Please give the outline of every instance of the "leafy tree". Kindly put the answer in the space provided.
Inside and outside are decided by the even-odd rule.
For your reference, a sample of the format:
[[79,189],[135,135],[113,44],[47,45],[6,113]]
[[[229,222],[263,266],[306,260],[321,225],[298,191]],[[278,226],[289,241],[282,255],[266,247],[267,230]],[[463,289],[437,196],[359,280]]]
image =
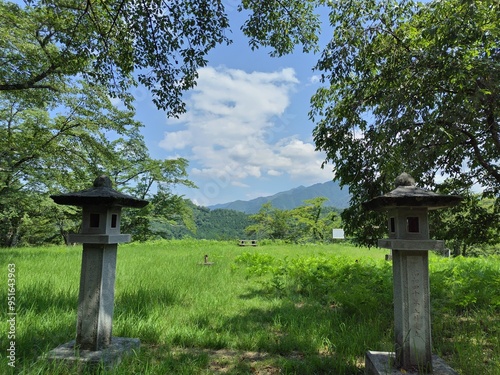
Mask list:
[[[135,181],[126,190],[134,196],[144,199],[148,199],[151,203],[139,210],[128,210],[122,217],[123,222],[122,226],[124,231],[133,235],[133,239],[142,241],[162,235],[161,230],[156,230],[163,224],[174,224],[181,221],[186,228],[193,232],[196,230],[192,210],[181,196],[176,195],[171,192],[171,185],[181,184],[191,187],[196,187],[193,183],[187,179],[187,174],[186,170],[188,163],[186,159],[153,160],[146,157],[144,162],[131,167],[125,164],[122,168],[124,176],[120,175],[118,171],[114,171],[115,179],[127,181]],[[153,223],[160,224],[154,227]]]
[[[41,224],[52,215],[54,220],[52,232],[46,232],[47,240],[53,239],[56,218],[52,213],[75,213],[74,211],[56,209],[44,199],[52,192],[59,191],[64,188],[70,190],[83,189],[101,171],[106,163],[115,163],[120,154],[116,152],[119,145],[118,141],[114,144],[106,139],[106,134],[111,133],[127,138],[139,137],[138,130],[139,124],[132,119],[133,113],[129,111],[120,111],[113,105],[101,87],[75,83],[75,86],[56,93],[45,93],[41,95],[26,93],[12,95],[8,92],[0,92],[0,246],[11,246],[21,241],[20,235],[24,233],[26,238],[50,226]],[[46,109],[35,105],[39,99],[44,99],[48,104]],[[60,235],[70,229],[68,220],[60,229]],[[42,237],[40,232],[35,242],[38,243]],[[27,228],[31,228],[33,233],[28,233]],[[59,225],[65,221],[58,220]]]
[[392,182],[401,171],[410,172],[423,186],[434,187],[437,174],[443,174],[455,179],[462,187],[480,183],[488,193],[498,198],[500,190],[500,106],[500,2],[492,0],[479,1],[449,0],[418,3],[410,0],[398,1],[372,1],[356,0],[336,3],[331,9],[330,22],[335,28],[333,35],[316,66],[326,86],[319,89],[312,99],[311,119],[317,123],[313,134],[318,149],[327,153],[325,163],[331,162],[334,166],[336,179],[343,185],[348,185],[352,194],[351,207],[342,214],[346,229],[366,242],[380,234],[376,228],[383,221],[376,214],[364,215],[359,203],[393,189]]
[[250,38],[249,42],[252,49],[258,49],[260,46],[271,47],[270,56],[281,56],[292,52],[296,45],[302,45],[303,52],[318,51],[317,41],[321,26],[319,16],[315,13],[315,9],[325,1],[311,0],[291,0],[287,1],[277,0],[270,1],[248,0],[242,0],[239,10],[247,10],[251,11],[249,17],[242,27],[242,31]]
[[78,207],[55,205],[52,199],[45,195],[37,194],[23,194],[23,203],[22,210],[24,214],[19,223],[18,227],[13,227],[15,236],[5,239],[12,242],[4,242],[2,246],[11,246],[15,245],[24,246],[38,246],[50,243],[61,243],[61,239],[68,245],[68,233],[79,231],[81,223],[81,213]]
[[324,197],[318,197],[316,198],[304,201],[305,204],[294,209],[290,212],[292,216],[296,221],[294,231],[301,240],[316,242],[320,242],[330,238],[332,234],[332,222],[335,218],[335,214],[326,216],[322,215],[323,205],[328,199]]
[[181,92],[194,86],[198,68],[206,65],[205,54],[218,43],[227,42],[224,32],[228,25],[222,2],[198,0],[168,2],[163,0],[133,1],[26,0],[23,6],[1,0],[0,8],[0,91],[37,90],[58,90],[66,77],[79,75],[88,82],[105,86],[112,96],[119,97],[130,105],[132,99],[126,90],[137,83],[132,73],[137,72],[137,81],[152,91],[156,105],[172,115],[184,111]]
[[258,213],[250,216],[250,220],[255,223],[247,227],[245,231],[250,235],[255,236],[259,239],[264,238],[287,240],[290,238],[290,230],[292,218],[288,211],[273,207],[271,201],[263,204]]
[[[124,138],[141,138],[138,130],[141,125],[133,119],[133,112],[118,110],[111,102],[104,91],[99,87],[83,84],[56,94],[45,109],[33,105],[33,98],[28,94],[26,99],[7,93],[0,94],[0,148],[2,155],[0,162],[0,193],[14,187],[15,181],[20,181],[23,187],[35,188],[40,184],[45,184],[49,187],[60,185],[62,181],[68,181],[73,174],[80,178],[75,179],[87,182],[85,171],[89,171],[94,175],[102,168],[100,160],[117,160],[120,153],[116,152],[122,145]],[[124,137],[114,142],[107,140],[110,134]]]
[[[162,53],[162,48],[154,53],[143,49],[152,39],[141,42],[126,37],[129,27],[136,28],[137,33],[145,33],[148,26],[138,31],[138,24],[123,24],[125,8],[132,6],[128,14],[145,11],[145,2],[134,6],[126,2],[120,4],[68,1],[26,1],[24,7],[0,1],[0,159],[0,246],[10,246],[25,242],[56,241],[54,234],[66,238],[67,231],[75,231],[81,219],[77,210],[59,208],[46,199],[50,193],[84,189],[99,173],[106,173],[114,177],[115,187],[154,201],[148,208],[152,216],[181,214],[189,222],[189,210],[179,203],[183,200],[169,192],[169,187],[177,183],[192,186],[186,177],[187,161],[183,159],[163,161],[151,159],[139,130],[142,125],[133,119],[134,113],[131,109],[121,110],[114,105],[109,95],[119,96],[129,105],[132,98],[126,96],[126,90],[133,82],[130,69],[144,67],[152,61],[132,62],[141,55]],[[183,89],[182,79],[188,82],[194,77],[197,55],[193,50],[201,47],[195,43],[179,49],[180,55],[187,54],[192,61],[185,61],[175,69],[158,72],[155,79],[181,80],[168,91],[172,96],[168,105],[165,95],[161,100],[173,111],[179,110],[180,98],[176,92]],[[151,75],[143,76],[139,73],[139,80],[147,86],[155,81]],[[142,236],[148,234],[150,217],[143,217]],[[179,33],[190,32],[188,23],[183,31],[172,27],[169,32],[178,31],[178,43],[182,38]],[[131,46],[126,44],[131,42],[138,51],[133,59],[129,54]],[[161,55],[156,63],[167,62],[172,56]],[[173,12],[180,12],[180,8],[172,5]],[[200,37],[196,28],[193,41]],[[186,14],[183,19],[189,19],[194,14]],[[208,33],[203,37],[205,41],[211,39]],[[138,15],[133,22],[142,22]],[[159,43],[165,40],[160,38],[153,43]],[[152,19],[161,15],[146,16]]]
[[[48,200],[49,193],[84,189],[98,174],[106,173],[113,177],[116,187],[148,199],[154,196],[155,215],[168,214],[166,207],[174,207],[184,213],[185,208],[171,203],[180,201],[178,197],[166,194],[169,187],[175,184],[193,185],[186,178],[187,161],[183,159],[162,161],[151,159],[139,130],[142,125],[134,120],[132,111],[123,111],[114,106],[102,87],[89,85],[83,82],[72,82],[73,87],[68,85],[57,93],[42,93],[50,104],[45,109],[32,104],[39,98],[26,93],[12,95],[8,91],[0,94],[0,246],[11,246],[22,243],[37,243],[65,238],[68,231],[76,231],[81,220],[78,211],[70,208],[62,209]],[[150,193],[153,186],[156,190]]]
[[[451,248],[455,256],[461,255],[465,256],[469,254],[473,248],[477,248],[483,246],[494,245],[500,243],[500,207],[497,200],[484,198],[479,194],[474,194],[469,190],[465,190],[460,192],[464,199],[459,205],[445,210],[437,210],[432,212],[430,228],[433,230],[433,237],[446,240],[447,246]],[[453,181],[449,180],[439,187],[445,193],[450,190],[454,190]]]
[[327,198],[323,197],[316,198],[304,201],[304,205],[295,208],[291,210],[283,210],[273,207],[271,202],[264,203],[258,213],[250,216],[250,220],[255,222],[246,228],[246,232],[259,238],[277,239],[294,242],[322,242],[331,239],[332,230],[337,214],[334,209],[322,207]]

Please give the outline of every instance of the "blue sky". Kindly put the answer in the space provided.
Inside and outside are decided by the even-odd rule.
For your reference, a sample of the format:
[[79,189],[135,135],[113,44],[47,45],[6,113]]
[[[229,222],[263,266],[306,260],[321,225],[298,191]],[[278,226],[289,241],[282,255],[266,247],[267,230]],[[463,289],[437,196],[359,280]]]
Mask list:
[[147,90],[140,87],[132,91],[136,99],[137,119],[144,124],[143,133],[152,157],[160,159],[183,157],[189,160],[188,176],[200,189],[179,188],[174,190],[197,203],[204,206],[236,200],[248,200],[256,197],[269,195],[302,185],[306,186],[331,180],[333,176],[331,165],[321,169],[325,154],[316,151],[312,136],[313,125],[308,116],[310,96],[319,88],[318,73],[312,70],[319,55],[303,54],[299,48],[297,53],[281,58],[271,58],[266,49],[251,51],[247,38],[238,30],[243,22],[243,15],[236,11],[236,1],[225,1],[233,32],[227,35],[234,41],[230,46],[220,45],[208,55],[208,66],[200,70],[197,88],[185,93],[184,97],[188,111],[178,119],[167,118],[163,112],[156,109]]

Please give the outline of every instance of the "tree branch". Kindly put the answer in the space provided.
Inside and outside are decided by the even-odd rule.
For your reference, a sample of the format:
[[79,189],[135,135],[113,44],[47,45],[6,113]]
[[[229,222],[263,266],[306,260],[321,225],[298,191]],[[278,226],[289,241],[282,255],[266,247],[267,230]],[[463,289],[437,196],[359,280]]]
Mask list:
[[53,86],[51,85],[45,85],[41,84],[39,85],[33,82],[30,81],[25,83],[9,84],[0,84],[0,91],[14,91],[30,89],[48,89],[54,92],[58,92],[59,90]]
[[486,161],[481,152],[481,149],[478,142],[476,137],[470,132],[462,128],[457,129],[463,134],[467,136],[470,144],[473,148],[476,159],[483,168],[500,184],[500,172],[497,166],[490,163]]
[[500,155],[500,126],[494,115],[494,104],[493,100],[490,100],[488,104],[488,112],[486,118],[487,129],[491,135],[493,140],[493,143],[498,152],[497,154]]

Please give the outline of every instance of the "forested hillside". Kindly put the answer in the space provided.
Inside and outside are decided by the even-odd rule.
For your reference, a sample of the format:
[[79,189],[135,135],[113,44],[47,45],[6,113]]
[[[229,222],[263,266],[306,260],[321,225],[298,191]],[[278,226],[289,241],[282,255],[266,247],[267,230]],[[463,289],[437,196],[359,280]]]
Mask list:
[[211,210],[208,208],[196,206],[189,202],[192,207],[193,215],[193,220],[196,226],[195,231],[191,231],[181,222],[173,224],[164,224],[154,223],[154,231],[160,236],[166,238],[176,238],[191,237],[199,239],[207,239],[228,240],[245,238],[245,230],[251,223],[248,215],[244,213],[232,210],[222,209]]
[[182,220],[166,222],[154,221],[152,227],[152,231],[157,237],[178,239],[188,237],[199,239],[232,240],[245,239],[278,239],[293,242],[303,242],[330,241],[332,229],[341,227],[339,216],[342,210],[331,207],[324,207],[325,197],[318,197],[313,200],[307,200],[293,210],[284,210],[274,207],[270,202],[261,206],[257,214],[251,215],[234,210],[226,209],[211,209],[198,206],[187,200],[186,203],[192,211],[192,225],[186,225]]
[[[302,209],[284,204],[301,205],[304,201],[326,196],[325,204],[344,209],[341,215],[344,232],[359,243],[373,246],[388,234],[385,213],[364,211],[362,203],[393,189],[394,179],[404,171],[412,174],[418,186],[431,191],[465,197],[459,206],[433,213],[431,235],[445,240],[456,255],[496,254],[500,243],[500,64],[500,3],[496,1],[344,1],[231,2],[247,16],[240,30],[249,38],[251,48],[267,47],[271,56],[280,57],[302,47],[302,52],[319,52],[314,74],[321,78],[308,113],[316,151],[324,153],[323,165],[336,172],[330,188],[307,195],[304,186],[270,197],[218,207],[191,209],[182,196],[174,194],[176,186],[195,188],[188,175],[189,160],[182,157],[154,159],[150,154],[141,122],[136,119],[135,106],[143,105],[145,96],[135,98],[136,88],[146,89],[156,107],[169,118],[179,117],[188,110],[183,94],[196,86],[200,68],[208,67],[209,52],[218,45],[230,44],[228,10],[221,1],[192,0],[167,2],[0,0],[0,247],[8,247],[68,242],[68,234],[80,230],[81,214],[75,207],[56,205],[49,195],[86,190],[97,176],[108,174],[116,190],[151,202],[141,210],[124,210],[120,229],[136,240],[190,235],[202,238],[240,237],[246,224],[236,213],[216,212],[219,207],[259,215],[254,230],[260,235],[296,240],[309,230],[308,237],[314,240],[323,232],[323,211],[314,203]],[[332,27],[331,39],[323,46],[318,35],[326,27]],[[322,26],[320,10],[328,12],[327,24]],[[268,128],[273,131],[279,128],[274,122]],[[349,193],[349,199],[335,200]]]

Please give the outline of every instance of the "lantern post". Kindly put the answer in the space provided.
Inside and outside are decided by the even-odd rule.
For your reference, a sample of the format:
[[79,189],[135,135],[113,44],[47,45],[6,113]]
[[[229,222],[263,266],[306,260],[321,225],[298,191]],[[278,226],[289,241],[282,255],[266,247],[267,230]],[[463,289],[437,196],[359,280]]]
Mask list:
[[379,247],[392,249],[393,273],[394,315],[395,353],[369,351],[366,357],[365,368],[366,374],[457,374],[441,358],[432,355],[430,292],[428,258],[428,250],[444,250],[444,241],[430,240],[428,211],[448,207],[459,203],[462,197],[453,195],[441,195],[416,187],[414,179],[404,172],[396,180],[396,187],[393,191],[363,203],[364,209],[387,212],[389,238],[378,240]]
[[80,234],[69,234],[68,243],[82,243],[83,247],[77,316],[76,339],[60,346],[49,352],[46,356],[49,360],[84,363],[94,365],[103,362],[106,367],[110,367],[119,362],[122,355],[140,347],[140,339],[112,337],[112,325],[114,306],[115,275],[118,243],[129,242],[131,235],[120,233],[121,211],[122,207],[142,208],[149,203],[144,200],[135,198],[117,191],[112,188],[111,180],[106,176],[101,176],[95,179],[92,188],[77,192],[50,196],[56,203],[64,205],[82,206],[82,224]]

